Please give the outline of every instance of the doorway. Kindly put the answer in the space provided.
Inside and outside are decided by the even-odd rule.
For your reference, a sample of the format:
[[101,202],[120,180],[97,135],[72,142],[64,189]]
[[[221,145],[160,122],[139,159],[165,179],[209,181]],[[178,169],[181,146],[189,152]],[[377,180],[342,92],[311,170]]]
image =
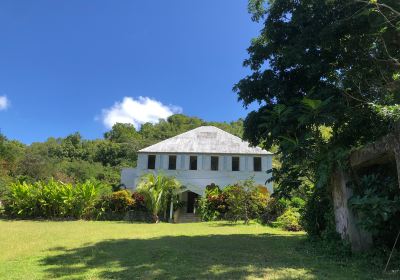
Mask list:
[[194,213],[196,199],[198,198],[198,194],[189,191],[187,194],[187,213]]

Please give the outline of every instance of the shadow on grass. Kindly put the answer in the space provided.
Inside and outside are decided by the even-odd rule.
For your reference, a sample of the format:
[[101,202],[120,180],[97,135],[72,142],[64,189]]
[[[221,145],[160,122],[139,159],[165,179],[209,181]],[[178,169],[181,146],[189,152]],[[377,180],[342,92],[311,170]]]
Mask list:
[[116,279],[244,279],[250,277],[273,279],[368,279],[361,277],[362,269],[347,271],[345,262],[339,263],[310,254],[304,243],[304,236],[279,236],[267,234],[257,235],[243,235],[178,236],[168,236],[150,239],[130,239],[108,240],[93,244],[87,244],[81,248],[67,249],[58,247],[51,250],[51,255],[41,260],[41,265],[45,266],[46,272],[49,279],[64,277],[71,279],[82,279],[95,274],[95,278]]
[[213,227],[234,227],[240,225],[246,225],[243,222],[239,223],[237,223],[221,221],[222,222],[213,223],[209,223],[208,226]]

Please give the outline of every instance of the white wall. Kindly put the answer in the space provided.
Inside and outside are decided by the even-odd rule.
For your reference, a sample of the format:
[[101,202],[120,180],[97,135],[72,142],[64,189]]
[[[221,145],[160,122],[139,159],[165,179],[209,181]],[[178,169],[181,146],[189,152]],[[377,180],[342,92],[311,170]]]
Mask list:
[[270,192],[273,192],[272,183],[265,184],[272,174],[265,171],[272,169],[272,155],[261,155],[262,161],[262,172],[253,172],[253,155],[238,155],[240,158],[240,171],[231,171],[232,159],[232,155],[212,155],[213,156],[219,156],[219,171],[211,171],[211,155],[202,155],[198,155],[198,170],[189,170],[189,154],[177,154],[177,170],[168,170],[168,154],[156,154],[156,170],[147,170],[147,160],[148,154],[140,153],[138,156],[138,161],[137,168],[130,168],[122,170],[121,179],[121,183],[131,189],[135,189],[142,175],[151,172],[156,173],[160,171],[169,176],[174,176],[184,185],[189,189],[201,195],[203,194],[206,186],[212,183],[222,187],[232,184],[238,181],[245,180],[253,177],[257,184],[266,185]]

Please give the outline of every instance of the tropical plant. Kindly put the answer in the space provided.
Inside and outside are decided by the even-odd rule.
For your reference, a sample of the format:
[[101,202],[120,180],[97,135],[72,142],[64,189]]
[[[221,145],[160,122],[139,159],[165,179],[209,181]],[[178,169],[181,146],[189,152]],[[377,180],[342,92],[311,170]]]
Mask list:
[[99,188],[99,184],[89,181],[73,185],[59,182],[52,179],[46,182],[40,181],[34,183],[20,182],[12,183],[8,189],[3,200],[5,214],[11,217],[32,218],[82,218],[88,216],[93,208],[98,196]]
[[167,210],[168,204],[174,196],[176,196],[183,188],[180,182],[176,178],[167,176],[161,173],[156,174],[149,173],[142,176],[137,188],[137,192],[144,196],[144,201],[148,210],[152,212],[154,222],[158,223],[160,219],[159,215]]

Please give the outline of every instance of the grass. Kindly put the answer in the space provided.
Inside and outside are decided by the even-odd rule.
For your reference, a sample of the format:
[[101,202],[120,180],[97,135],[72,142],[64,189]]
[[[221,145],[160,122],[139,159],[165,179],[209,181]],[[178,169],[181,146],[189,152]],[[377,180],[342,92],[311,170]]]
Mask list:
[[91,222],[83,221],[61,222],[21,221],[0,221],[0,279],[385,279],[394,279],[395,275],[383,275],[372,268],[361,258],[341,259],[321,255],[307,241],[304,233],[290,233],[275,229],[254,224],[248,226],[219,223],[172,224],[134,224],[114,222]]

